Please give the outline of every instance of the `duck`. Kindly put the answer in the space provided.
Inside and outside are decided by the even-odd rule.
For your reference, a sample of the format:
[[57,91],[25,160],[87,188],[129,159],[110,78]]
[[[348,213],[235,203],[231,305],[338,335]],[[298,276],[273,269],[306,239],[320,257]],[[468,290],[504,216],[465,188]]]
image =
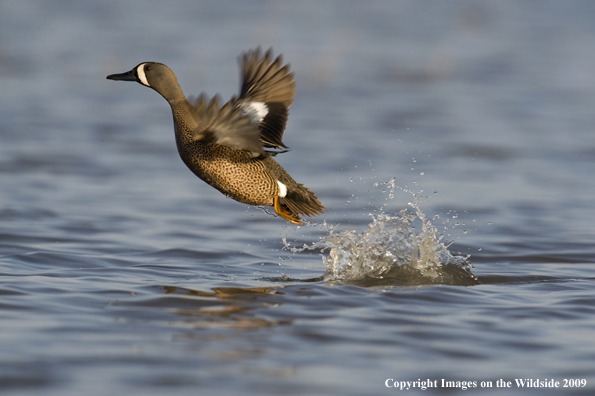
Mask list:
[[289,150],[282,140],[289,113],[295,94],[296,83],[289,64],[283,64],[282,54],[273,59],[272,48],[264,52],[259,47],[245,52],[238,58],[241,70],[240,93],[223,104],[218,94],[210,99],[202,92],[196,99],[186,98],[173,71],[165,64],[154,62],[142,62],[128,72],[108,75],[106,79],[120,81],[133,81],[157,91],[169,104],[172,111],[176,144],[181,159],[196,176],[228,197],[244,204],[258,206],[272,206],[276,214],[294,224],[303,225],[302,216],[314,217],[320,215],[326,209],[311,190],[296,182],[273,157]]

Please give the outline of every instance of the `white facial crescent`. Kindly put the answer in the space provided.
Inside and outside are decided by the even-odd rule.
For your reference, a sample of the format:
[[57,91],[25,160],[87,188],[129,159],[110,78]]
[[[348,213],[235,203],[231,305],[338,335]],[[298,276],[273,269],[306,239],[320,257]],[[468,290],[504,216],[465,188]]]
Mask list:
[[141,83],[146,86],[149,87],[151,87],[150,86],[146,77],[144,69],[145,68],[145,64],[142,64],[137,67],[137,74]]

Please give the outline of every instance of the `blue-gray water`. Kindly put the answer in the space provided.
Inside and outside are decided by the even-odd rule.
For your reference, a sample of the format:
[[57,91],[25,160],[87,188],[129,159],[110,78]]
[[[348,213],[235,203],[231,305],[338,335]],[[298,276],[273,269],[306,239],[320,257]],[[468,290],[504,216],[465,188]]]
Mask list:
[[[429,388],[427,394],[458,393],[591,395],[595,389],[595,177],[595,3],[589,1],[493,2],[455,1],[338,2],[150,1],[6,1],[0,2],[0,387],[1,395],[234,395],[388,395],[402,392],[386,386],[386,381],[473,381],[476,389]],[[298,88],[284,140],[293,150],[276,158],[296,179],[316,192],[328,211],[313,224],[299,228],[256,208],[227,199],[186,170],[176,151],[169,107],[158,94],[138,84],[107,81],[105,75],[127,71],[144,60],[166,63],[175,71],[186,94],[217,93],[228,99],[238,89],[237,55],[257,45],[283,53],[296,75]],[[586,380],[586,386],[548,391],[535,388],[518,389],[514,379]],[[512,392],[495,387],[498,380],[512,381]],[[494,388],[481,389],[482,381],[491,382]]]

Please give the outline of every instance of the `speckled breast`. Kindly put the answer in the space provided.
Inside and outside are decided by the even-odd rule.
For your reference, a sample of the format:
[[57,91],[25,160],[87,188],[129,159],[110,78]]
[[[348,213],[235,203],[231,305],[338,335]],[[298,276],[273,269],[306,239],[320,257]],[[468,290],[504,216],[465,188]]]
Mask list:
[[207,145],[195,141],[185,144],[178,141],[178,150],[183,161],[198,177],[230,198],[245,204],[271,206],[279,188],[274,178],[268,170],[263,160],[253,159],[248,151],[236,149],[230,147],[215,144]]

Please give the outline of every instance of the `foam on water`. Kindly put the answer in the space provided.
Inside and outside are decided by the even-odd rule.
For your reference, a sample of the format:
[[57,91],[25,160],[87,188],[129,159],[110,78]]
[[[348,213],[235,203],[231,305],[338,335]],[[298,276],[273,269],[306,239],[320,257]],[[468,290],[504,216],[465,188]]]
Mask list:
[[469,285],[478,284],[477,279],[471,272],[471,264],[468,257],[453,255],[448,249],[448,244],[441,242],[442,237],[436,237],[436,229],[425,216],[418,203],[418,196],[410,190],[396,186],[393,180],[381,184],[389,187],[389,199],[393,197],[396,187],[412,195],[413,199],[409,204],[410,209],[406,208],[395,215],[384,213],[386,205],[381,208],[379,214],[372,214],[372,220],[365,231],[361,232],[350,230],[335,232],[337,225],[333,226],[324,225],[329,233],[310,246],[306,245],[302,248],[291,247],[284,237],[285,247],[294,252],[309,250],[329,250],[328,256],[322,256],[326,267],[324,279],[331,282],[351,283],[366,286],[397,285],[445,284],[454,285]]

